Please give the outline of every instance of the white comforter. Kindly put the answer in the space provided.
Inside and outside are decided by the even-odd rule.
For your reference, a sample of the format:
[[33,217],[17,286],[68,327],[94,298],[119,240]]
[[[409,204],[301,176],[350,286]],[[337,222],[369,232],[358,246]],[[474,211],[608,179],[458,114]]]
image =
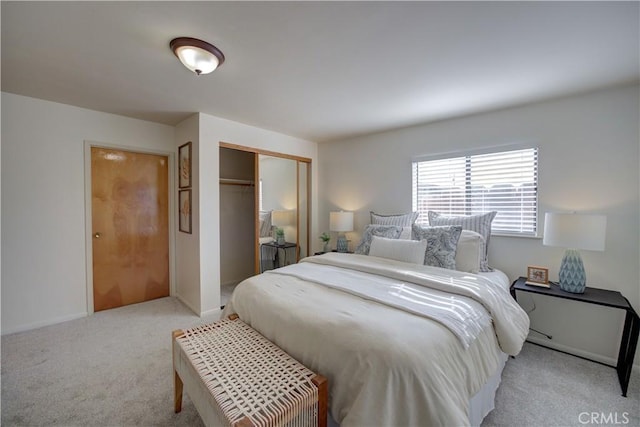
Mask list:
[[[308,367],[328,377],[330,389],[330,405],[332,416],[342,425],[468,425],[468,401],[497,368],[500,360],[500,348],[508,354],[518,354],[528,331],[528,317],[512,299],[505,288],[480,276],[359,255],[330,253],[302,260],[314,265],[318,271],[318,280],[309,281],[289,274],[267,273],[247,279],[238,286],[223,314],[238,313],[243,320]],[[454,294],[453,298],[474,300],[474,310],[487,311],[493,321],[480,329],[468,347],[442,322],[379,301],[375,301],[321,284],[328,271],[325,265],[380,275],[403,282],[410,282]]]

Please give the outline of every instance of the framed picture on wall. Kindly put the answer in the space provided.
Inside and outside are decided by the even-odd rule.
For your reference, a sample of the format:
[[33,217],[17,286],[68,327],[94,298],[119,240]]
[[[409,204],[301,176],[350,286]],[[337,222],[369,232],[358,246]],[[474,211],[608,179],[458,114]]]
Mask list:
[[192,142],[187,142],[179,147],[178,158],[179,186],[179,188],[186,188],[191,187],[192,167],[191,169],[192,149]]
[[179,231],[190,234],[192,233],[192,211],[191,192],[191,188],[186,190],[179,190]]

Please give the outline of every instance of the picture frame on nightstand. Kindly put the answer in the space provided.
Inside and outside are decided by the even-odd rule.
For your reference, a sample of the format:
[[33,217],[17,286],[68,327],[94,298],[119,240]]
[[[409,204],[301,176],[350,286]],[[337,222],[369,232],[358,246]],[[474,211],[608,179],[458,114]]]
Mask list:
[[525,283],[532,286],[537,286],[546,288],[550,288],[548,268],[537,266],[527,266],[527,279]]

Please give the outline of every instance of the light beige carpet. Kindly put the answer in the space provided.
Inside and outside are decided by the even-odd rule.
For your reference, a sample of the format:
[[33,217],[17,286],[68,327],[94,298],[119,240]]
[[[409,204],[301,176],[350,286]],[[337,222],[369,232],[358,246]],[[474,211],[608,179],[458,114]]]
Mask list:
[[516,358],[510,358],[503,372],[501,385],[496,394],[496,407],[484,420],[482,426],[558,426],[617,425],[640,426],[640,374],[637,370],[633,372],[628,392],[628,397],[622,397],[616,370],[610,367],[533,344],[525,343],[523,350]]
[[[1,425],[7,426],[202,426],[201,419],[185,394],[182,413],[174,415],[171,350],[171,330],[213,321],[218,318],[200,319],[175,298],[170,297],[102,312],[88,317],[30,331],[2,337],[1,385]],[[618,421],[623,421],[626,412],[629,425],[640,426],[640,374],[633,372],[628,398],[621,397],[615,369],[526,343],[521,355],[508,361],[496,401],[496,408],[485,420],[482,426],[538,426],[585,425],[583,412],[610,414],[618,414]]]
[[2,426],[199,426],[203,425],[188,397],[184,397],[183,410],[179,415],[173,412],[173,379],[171,345],[171,331],[218,319],[200,319],[175,298],[170,297],[100,312],[88,317],[22,333],[2,337]]

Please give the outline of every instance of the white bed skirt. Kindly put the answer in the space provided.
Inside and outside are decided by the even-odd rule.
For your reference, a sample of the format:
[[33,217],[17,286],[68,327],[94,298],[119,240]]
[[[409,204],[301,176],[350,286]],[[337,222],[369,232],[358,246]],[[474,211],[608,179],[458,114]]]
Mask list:
[[469,419],[472,426],[480,426],[484,418],[490,412],[494,409],[495,397],[496,393],[501,381],[501,375],[506,363],[508,359],[508,355],[502,352],[501,357],[501,363],[496,371],[487,381],[480,391],[470,399],[469,412]]
[[[482,388],[470,399],[469,410],[469,417],[471,426],[478,427],[480,426],[483,420],[495,407],[495,396],[501,381],[502,372],[508,359],[508,355],[502,352],[501,357],[501,363],[495,373],[490,377]],[[339,425],[332,417],[329,413],[328,422],[328,427],[339,427]]]

